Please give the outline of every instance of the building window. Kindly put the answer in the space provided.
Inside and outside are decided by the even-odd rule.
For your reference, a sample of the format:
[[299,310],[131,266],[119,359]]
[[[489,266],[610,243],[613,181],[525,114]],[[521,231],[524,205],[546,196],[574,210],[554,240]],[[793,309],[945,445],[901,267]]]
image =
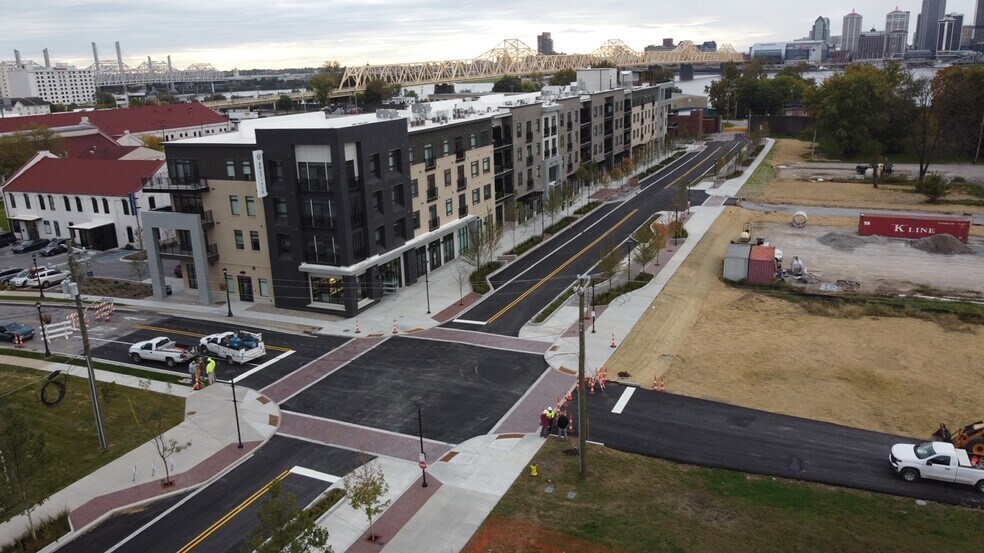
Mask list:
[[376,246],[380,248],[385,248],[385,230],[383,226],[379,226],[374,231],[374,238]]
[[230,195],[229,198],[231,214],[237,216],[241,214],[240,210],[240,206],[238,196],[234,195]]
[[404,189],[403,184],[397,184],[392,187],[391,194],[391,199],[393,204],[398,205],[404,205]]
[[44,197],[40,194],[38,194],[38,200],[41,210],[46,210],[46,206],[44,201]]
[[129,203],[129,199],[122,199],[121,201],[123,213],[128,216],[130,215]]
[[417,198],[419,195],[419,189],[418,180],[416,179],[412,179],[411,182],[411,192],[412,198]]
[[126,227],[127,233],[127,241],[132,244],[135,240],[133,228],[129,226]]
[[288,234],[277,234],[278,251],[281,258],[290,257],[292,249],[291,236]]
[[102,200],[103,210],[106,214],[110,213],[108,199],[104,198]]
[[388,167],[390,172],[402,171],[402,158],[401,151],[398,149],[394,150],[390,150],[388,153]]
[[270,297],[269,287],[269,283],[267,279],[260,278],[258,281],[259,295],[262,297]]
[[382,191],[377,191],[372,193],[372,204],[375,211],[379,213],[383,213],[383,196]]
[[16,204],[15,196],[13,194],[9,194],[10,203],[10,207],[12,208],[16,208],[17,207]]
[[446,215],[450,215],[449,216],[453,214],[453,200],[451,199],[447,199],[446,202]]
[[194,263],[185,264],[185,269],[184,273],[187,275],[189,288],[194,289],[198,288],[197,276]]
[[98,213],[99,212],[97,199],[95,198],[91,198],[91,202],[93,211],[94,213]]
[[486,184],[483,188],[484,199],[490,199],[492,196],[492,188],[491,184]]
[[[61,236],[60,231],[60,226],[58,221],[54,221],[54,233],[56,237],[60,237]],[[133,242],[132,238],[130,241]]]
[[477,134],[473,132],[473,133],[470,134],[469,139],[470,148],[474,149],[475,148],[477,147],[478,142],[477,138]]
[[452,183],[452,174],[451,169],[446,169],[444,172],[444,183],[445,187],[450,187]]
[[474,205],[480,203],[481,199],[481,191],[478,189],[476,189],[472,191],[472,204]]
[[487,158],[484,158],[482,162],[482,166],[483,174],[486,174],[490,172],[490,158],[486,157]]
[[279,221],[288,219],[288,214],[287,203],[286,199],[280,198],[273,198],[275,220]]
[[226,161],[226,165],[227,177],[231,180],[235,180],[236,174],[235,162],[230,160],[231,161]]
[[82,212],[83,210],[82,203],[80,197],[76,196],[75,200],[77,211]]
[[246,212],[248,216],[256,216],[255,203],[255,198],[251,196],[245,196],[245,200]]
[[424,160],[426,165],[431,165],[434,159],[433,150],[433,145],[429,143],[424,145]]
[[414,211],[412,216],[413,228],[414,229],[419,229],[420,227],[420,212],[418,211]]
[[43,226],[45,234],[52,234],[52,229],[50,221],[44,220],[43,222]]
[[379,154],[372,154],[369,158],[369,173],[378,178],[381,176],[380,169],[380,163]]
[[244,237],[243,231],[239,230],[234,230],[234,233],[236,249],[245,250]]
[[402,218],[394,221],[394,234],[396,238],[406,239],[406,220]]
[[448,139],[444,139],[442,142],[442,156],[446,156],[450,154],[450,143]]
[[250,181],[254,180],[253,178],[252,171],[251,162],[247,160],[241,162],[242,171],[244,180],[248,180]]
[[259,231],[250,231],[251,247],[253,251],[260,251],[261,249]]
[[458,253],[461,254],[467,251],[469,247],[469,231],[468,227],[463,227],[458,229]]
[[54,200],[52,195],[48,195],[47,197],[48,201],[49,209],[53,211],[55,210]]
[[479,162],[477,161],[472,161],[471,164],[471,176],[476,178],[479,174]]

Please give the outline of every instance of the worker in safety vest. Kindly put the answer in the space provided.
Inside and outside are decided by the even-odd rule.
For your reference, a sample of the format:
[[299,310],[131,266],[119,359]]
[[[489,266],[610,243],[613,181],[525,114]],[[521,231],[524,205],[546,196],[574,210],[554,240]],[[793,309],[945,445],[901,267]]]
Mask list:
[[215,374],[216,362],[213,358],[209,357],[208,356],[206,364],[206,373],[209,384],[214,384],[216,380]]

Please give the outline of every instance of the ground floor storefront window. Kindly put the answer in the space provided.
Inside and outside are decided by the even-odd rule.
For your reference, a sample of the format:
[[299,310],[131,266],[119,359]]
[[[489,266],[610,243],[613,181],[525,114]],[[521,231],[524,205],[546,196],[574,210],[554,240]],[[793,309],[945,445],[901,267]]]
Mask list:
[[344,283],[341,277],[331,277],[311,276],[311,281],[312,301],[316,303],[322,303],[334,305],[344,306],[345,297],[344,292]]

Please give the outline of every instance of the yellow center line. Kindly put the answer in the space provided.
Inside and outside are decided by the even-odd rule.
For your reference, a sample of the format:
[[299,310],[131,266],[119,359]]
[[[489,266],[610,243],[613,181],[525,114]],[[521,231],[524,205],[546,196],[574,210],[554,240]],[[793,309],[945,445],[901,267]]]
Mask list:
[[[134,328],[144,329],[145,330],[158,331],[173,334],[183,335],[191,337],[200,338],[205,336],[204,334],[181,330],[168,328],[145,325],[134,325]],[[277,351],[293,351],[289,348],[279,346],[269,345],[265,345],[265,349]]]
[[639,210],[635,209],[629,213],[609,229],[549,274],[543,278],[534,285],[493,316],[486,321],[486,324],[490,324],[496,320],[557,274],[614,231]]
[[[595,245],[614,231],[639,210],[637,209],[632,211],[607,231],[549,274],[539,281],[533,286],[487,320],[484,324],[490,324],[514,307],[546,282],[557,274]],[[671,187],[698,168],[699,163],[711,158],[720,151],[721,147],[719,145],[710,155],[679,177],[675,179],[668,185],[665,188]]]
[[269,490],[275,482],[282,480],[290,473],[290,469],[286,469],[273,480],[257,491],[221,518],[179,550],[178,553],[187,553],[197,546],[230,520],[247,508]]

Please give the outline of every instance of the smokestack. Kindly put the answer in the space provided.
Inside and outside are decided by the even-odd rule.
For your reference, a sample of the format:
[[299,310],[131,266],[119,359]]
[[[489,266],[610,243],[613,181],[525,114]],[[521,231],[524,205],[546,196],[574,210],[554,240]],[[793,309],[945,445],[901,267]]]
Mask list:
[[43,51],[44,63],[46,68],[50,68],[51,67],[50,62],[49,53],[47,48],[46,47]]
[[96,44],[95,42],[91,42],[94,60],[94,65],[96,78],[96,82],[98,85],[99,81],[100,67],[99,57]]
[[15,61],[16,65],[20,66],[22,62],[19,50],[14,50]]
[[121,49],[119,41],[115,41],[115,46],[117,55],[118,67],[120,76],[124,75],[123,63]]

